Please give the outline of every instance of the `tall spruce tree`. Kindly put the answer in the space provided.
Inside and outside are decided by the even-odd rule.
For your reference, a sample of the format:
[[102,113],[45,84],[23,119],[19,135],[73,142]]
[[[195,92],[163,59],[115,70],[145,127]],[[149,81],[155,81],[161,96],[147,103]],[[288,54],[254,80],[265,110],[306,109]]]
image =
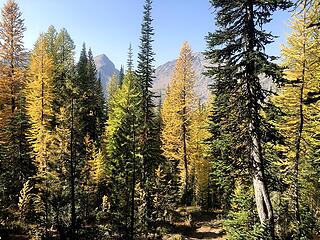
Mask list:
[[268,77],[275,81],[282,77],[278,66],[271,61],[275,58],[268,56],[265,52],[265,46],[273,41],[274,36],[263,29],[264,25],[272,20],[272,13],[279,9],[287,9],[290,5],[289,1],[283,0],[258,2],[258,1],[247,0],[232,2],[227,2],[219,0],[211,0],[211,5],[217,9],[216,22],[218,28],[216,32],[210,33],[207,37],[208,48],[206,52],[206,57],[210,60],[212,64],[222,63],[208,68],[207,75],[215,79],[213,86],[213,93],[221,105],[217,106],[220,112],[228,112],[235,115],[223,120],[220,124],[223,126],[239,126],[233,134],[237,136],[232,144],[235,149],[237,145],[242,144],[246,146],[243,153],[247,159],[244,163],[252,174],[252,180],[254,188],[256,204],[260,223],[270,229],[268,236],[274,239],[274,218],[265,175],[264,163],[262,146],[263,124],[262,112],[264,107],[267,107],[266,98],[269,94],[266,90],[262,89],[259,79],[262,76]]
[[137,234],[139,227],[136,223],[141,216],[136,216],[135,195],[135,189],[136,183],[141,180],[141,162],[138,154],[141,148],[138,138],[141,132],[141,127],[139,127],[141,121],[140,114],[141,93],[137,87],[137,78],[133,72],[128,72],[125,76],[123,85],[116,92],[110,100],[110,104],[113,110],[109,113],[106,130],[106,143],[108,164],[108,174],[110,179],[108,184],[110,191],[110,218],[117,233],[122,237],[129,239],[134,239],[134,235]]
[[83,47],[81,52],[79,61],[77,65],[77,79],[73,83],[73,87],[77,96],[76,104],[77,106],[78,131],[80,135],[78,136],[80,137],[79,142],[83,143],[85,136],[89,135],[90,139],[92,139],[96,144],[100,137],[102,132],[104,117],[104,108],[103,103],[102,90],[99,81],[97,77],[97,72],[92,53],[90,48],[87,54],[86,48],[84,43]]
[[119,76],[119,85],[121,86],[123,84],[124,76],[124,68],[122,64],[120,69]]
[[153,111],[154,106],[153,99],[154,95],[151,89],[154,76],[153,77],[154,71],[154,54],[152,46],[154,32],[153,32],[151,12],[152,8],[152,0],[146,0],[144,6],[143,19],[141,27],[140,45],[139,47],[137,73],[139,80],[138,87],[141,94],[142,122],[141,122],[143,130],[141,135],[139,138],[142,144],[141,152],[142,160],[142,179],[141,186],[145,193],[147,207],[147,211],[145,214],[145,223],[148,225],[151,219],[152,205],[151,188],[152,190],[152,181],[154,181],[154,171],[160,159],[160,150],[159,131],[154,112]]
[[97,77],[97,71],[92,52],[90,47],[89,49],[88,54],[88,65],[87,69],[88,81],[88,87],[87,91],[89,92],[88,101],[91,104],[88,106],[89,110],[87,112],[90,121],[92,121],[88,127],[88,132],[91,136],[94,142],[98,143],[100,139],[103,132],[104,124],[105,120],[104,111],[104,99],[103,92],[100,80]]
[[133,71],[133,51],[131,43],[130,44],[128,49],[128,53],[127,66],[127,71]]

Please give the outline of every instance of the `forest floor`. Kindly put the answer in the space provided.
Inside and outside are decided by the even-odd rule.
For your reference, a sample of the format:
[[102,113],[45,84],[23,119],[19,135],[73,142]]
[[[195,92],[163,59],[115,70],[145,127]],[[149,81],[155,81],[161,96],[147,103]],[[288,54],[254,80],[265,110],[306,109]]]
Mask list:
[[[222,226],[221,215],[221,211],[217,210],[212,211],[205,211],[200,209],[200,207],[192,206],[188,207],[179,207],[176,211],[175,220],[172,224],[170,228],[170,232],[162,237],[163,240],[195,240],[199,239],[208,240],[226,240],[225,232]],[[0,233],[0,240],[4,239],[9,240],[24,240],[31,239],[27,236],[21,235],[9,236],[2,238]]]
[[221,213],[218,211],[204,211],[197,207],[192,206],[190,207],[182,207],[177,209],[178,217],[174,224],[173,222],[174,226],[170,234],[163,236],[163,240],[189,240],[204,239],[209,240],[213,239],[218,240],[225,240],[225,232],[222,227],[222,223],[220,219]]

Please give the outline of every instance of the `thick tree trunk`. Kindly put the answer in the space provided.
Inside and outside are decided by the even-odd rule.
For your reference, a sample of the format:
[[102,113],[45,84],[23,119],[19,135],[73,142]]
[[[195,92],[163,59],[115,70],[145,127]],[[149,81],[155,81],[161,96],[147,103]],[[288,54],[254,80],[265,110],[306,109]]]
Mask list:
[[262,224],[268,224],[271,229],[272,237],[273,235],[274,221],[272,207],[269,195],[265,178],[264,174],[264,170],[262,154],[260,141],[261,141],[256,129],[253,124],[250,125],[252,145],[251,149],[252,167],[252,173],[254,190],[257,209],[261,225]]
[[260,83],[255,82],[260,80],[256,77],[255,62],[253,55],[255,51],[255,42],[256,38],[255,34],[254,13],[254,5],[253,0],[248,0],[247,5],[246,29],[247,33],[246,46],[247,56],[246,75],[247,79],[246,90],[248,95],[249,105],[249,124],[250,146],[250,155],[252,166],[252,174],[257,210],[261,224],[269,228],[271,238],[274,239],[274,219],[272,207],[269,194],[268,192],[266,179],[264,173],[264,166],[261,145],[261,141],[259,107],[259,96],[261,89]]

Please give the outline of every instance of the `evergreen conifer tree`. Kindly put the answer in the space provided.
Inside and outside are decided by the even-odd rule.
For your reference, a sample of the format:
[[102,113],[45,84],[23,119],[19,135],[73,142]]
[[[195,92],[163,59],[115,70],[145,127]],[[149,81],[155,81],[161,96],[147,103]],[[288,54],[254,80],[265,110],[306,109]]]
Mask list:
[[[212,6],[217,9],[216,21],[218,29],[215,33],[210,33],[207,37],[208,51],[207,49],[206,56],[214,66],[208,68],[207,75],[215,79],[213,86],[213,93],[221,105],[218,106],[220,112],[229,112],[229,117],[220,123],[222,127],[231,126],[237,131],[232,133],[238,137],[232,143],[234,150],[241,144],[245,146],[244,151],[245,162],[242,164],[247,164],[247,168],[252,174],[252,179],[255,195],[255,200],[260,221],[261,224],[270,230],[267,235],[274,239],[274,221],[273,212],[268,190],[267,181],[265,174],[262,144],[263,126],[263,120],[262,115],[263,108],[267,107],[266,97],[270,94],[262,88],[258,78],[262,75],[276,81],[281,78],[281,73],[278,66],[272,62],[273,58],[264,53],[265,45],[271,43],[274,37],[271,33],[267,33],[263,28],[265,24],[271,21],[272,13],[278,9],[287,9],[290,5],[289,1],[282,0],[258,2],[250,0],[235,2],[226,2],[218,0],[210,0]],[[217,66],[216,63],[222,63]]]
[[127,71],[133,71],[133,52],[131,44],[131,42],[128,49],[128,53],[127,66]]
[[119,85],[121,86],[123,84],[124,76],[124,68],[122,64],[120,69],[119,76]]
[[[141,188],[145,191],[146,203],[145,223],[149,225],[151,219],[152,207],[152,196],[151,191],[154,178],[154,171],[160,161],[160,135],[154,112],[154,106],[153,99],[154,95],[151,90],[152,86],[154,70],[153,61],[154,63],[154,54],[152,46],[154,32],[153,32],[151,12],[152,8],[152,0],[146,0],[144,5],[143,20],[141,26],[140,46],[139,47],[137,73],[139,81],[138,82],[138,87],[141,94],[141,106],[142,122],[141,122],[143,131],[139,137],[140,141],[142,144],[141,150],[142,162],[142,176]],[[129,72],[131,68],[128,65]],[[129,51],[129,57],[130,55],[130,49]]]
[[139,115],[141,99],[140,93],[136,86],[137,78],[133,72],[128,72],[125,76],[123,84],[110,101],[110,104],[113,106],[107,122],[106,133],[106,141],[108,165],[108,172],[111,190],[110,201],[110,209],[112,222],[120,236],[133,239],[134,237],[135,221],[142,216],[135,216],[135,207],[134,203],[136,183],[142,179],[138,177],[141,173],[141,163],[139,153],[141,147],[138,138],[141,131]]

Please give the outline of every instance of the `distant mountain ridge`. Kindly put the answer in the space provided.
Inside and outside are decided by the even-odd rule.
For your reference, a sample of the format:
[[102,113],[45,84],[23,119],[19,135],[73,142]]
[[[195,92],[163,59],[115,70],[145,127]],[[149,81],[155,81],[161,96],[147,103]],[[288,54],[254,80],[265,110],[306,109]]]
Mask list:
[[[195,72],[195,90],[199,97],[206,99],[209,94],[208,86],[211,82],[211,80],[202,74],[205,70],[205,66],[207,62],[203,54],[201,53],[193,53],[193,68]],[[169,84],[172,77],[176,62],[176,59],[168,62],[157,67],[155,71],[155,77],[153,85],[153,91],[164,94]],[[95,57],[94,58],[97,70],[98,77],[100,77],[104,91],[106,91],[106,87],[109,81],[113,74],[119,75],[119,71],[114,64],[104,53]]]
[[[206,70],[206,66],[210,65],[208,60],[206,60],[204,54],[200,52],[196,52],[192,53],[193,63],[192,67],[195,72],[195,91],[198,96],[201,100],[207,99],[210,94],[209,86],[213,83],[213,80],[207,77],[203,74]],[[155,78],[153,84],[153,91],[158,95],[160,92],[163,97],[171,80],[175,67],[177,59],[175,59],[159,66],[156,68],[154,76]],[[106,87],[109,81],[113,74],[119,75],[119,70],[115,68],[115,66],[111,60],[104,54],[103,54],[93,57],[97,68],[98,76],[100,76],[102,84],[104,91],[106,91]],[[275,88],[272,83],[271,79],[261,76],[261,84],[264,89],[270,90]]]
[[101,82],[104,92],[106,91],[106,87],[109,81],[113,74],[119,75],[119,70],[117,69],[116,68],[114,64],[105,54],[102,54],[95,57],[94,56],[94,60],[97,70],[97,74],[98,76],[101,80]]
[[[193,63],[192,67],[195,72],[195,91],[198,96],[201,100],[205,100],[209,97],[210,93],[210,85],[215,81],[203,74],[206,72],[206,67],[211,65],[209,61],[205,59],[204,53],[199,52],[195,52],[191,54],[193,58]],[[171,80],[175,67],[177,60],[173,60],[161,65],[156,69],[155,74],[155,78],[153,86],[153,90],[158,93],[160,90],[163,96]],[[270,91],[276,91],[276,86],[272,82],[270,78],[260,75],[260,83],[263,89]]]
[[[205,58],[203,54],[199,52],[192,53],[193,63],[192,67],[195,72],[195,91],[198,96],[202,99],[207,99],[209,95],[209,86],[212,82],[212,80],[202,74],[206,71],[206,66],[210,64]],[[155,71],[155,79],[153,85],[153,89],[156,93],[160,91],[164,94],[171,80],[175,67],[177,60],[173,60],[159,66]]]

